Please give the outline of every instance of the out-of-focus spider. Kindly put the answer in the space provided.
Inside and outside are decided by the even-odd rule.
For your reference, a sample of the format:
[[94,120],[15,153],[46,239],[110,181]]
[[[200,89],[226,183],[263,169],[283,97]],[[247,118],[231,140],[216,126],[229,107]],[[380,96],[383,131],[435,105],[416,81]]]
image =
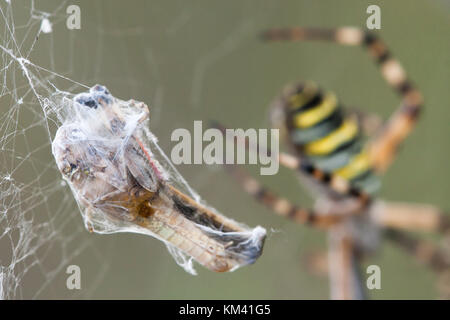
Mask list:
[[[279,160],[282,165],[299,173],[302,181],[317,200],[314,209],[304,209],[276,195],[236,166],[226,166],[246,191],[278,214],[289,218],[299,223],[321,228],[327,230],[329,241],[329,254],[321,259],[315,259],[329,273],[331,297],[335,299],[365,299],[365,281],[360,281],[359,264],[363,256],[377,249],[381,233],[438,273],[442,282],[449,278],[450,264],[448,249],[415,237],[405,232],[414,230],[439,233],[448,241],[450,228],[449,217],[439,209],[430,205],[384,202],[374,197],[380,185],[379,176],[389,167],[400,144],[413,129],[422,108],[422,96],[409,80],[399,62],[392,57],[385,44],[373,34],[351,27],[333,29],[296,27],[270,30],[262,34],[265,41],[292,41],[315,40],[329,41],[344,45],[363,46],[379,66],[383,78],[402,98],[400,107],[383,126],[377,116],[345,110],[333,93],[321,91],[314,82],[306,82],[288,86],[271,107],[271,124],[280,129],[293,154],[279,153]],[[258,147],[245,143],[250,150],[257,152]],[[450,294],[449,289],[443,287],[444,294]],[[328,261],[325,268],[322,261]]]

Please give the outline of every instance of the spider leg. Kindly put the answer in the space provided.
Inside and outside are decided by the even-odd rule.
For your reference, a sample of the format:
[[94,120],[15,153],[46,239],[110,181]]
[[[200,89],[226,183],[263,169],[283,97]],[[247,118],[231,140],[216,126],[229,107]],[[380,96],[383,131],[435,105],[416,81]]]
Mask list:
[[[389,227],[384,231],[387,239],[401,249],[402,249],[420,263],[428,267],[439,276],[439,277],[444,279],[438,283],[440,283],[446,279],[450,268],[450,250],[444,246],[439,246],[429,241],[415,237],[403,231],[397,229],[397,224],[393,227]],[[331,259],[338,259],[337,254],[331,251],[328,257],[325,254],[325,252],[311,252],[306,255],[304,260],[307,270],[311,273],[319,276],[324,274],[333,272],[330,267],[336,268],[336,261],[331,261]],[[342,261],[342,257],[343,253],[341,251],[341,256],[338,261]],[[444,285],[443,291],[448,290]],[[333,244],[334,251],[336,244]],[[335,270],[336,274],[339,270]],[[336,283],[334,287],[338,287]],[[333,277],[336,279],[336,275]],[[429,227],[426,228],[428,231]],[[421,225],[421,230],[423,229]]]
[[359,258],[352,239],[344,229],[339,226],[335,226],[329,232],[329,256],[328,261],[329,263],[328,270],[330,281],[330,294],[332,299],[337,300],[358,300],[365,299],[365,293],[360,276],[359,265]]
[[247,193],[251,195],[258,201],[279,215],[290,219],[301,224],[307,224],[321,228],[326,228],[339,222],[344,217],[336,215],[323,215],[314,211],[314,210],[302,208],[292,203],[285,198],[280,197],[270,190],[262,185],[255,179],[245,172],[234,165],[225,165],[225,167],[230,174],[234,177]]
[[269,30],[263,33],[263,39],[267,41],[295,41],[318,40],[334,42],[343,45],[361,46],[365,48],[379,66],[382,75],[386,82],[399,94],[402,99],[400,106],[387,122],[382,130],[373,140],[370,145],[370,152],[374,169],[379,172],[384,172],[389,166],[393,160],[397,149],[400,143],[407,137],[414,127],[422,107],[423,102],[421,93],[414,87],[408,79],[404,70],[400,63],[392,57],[385,44],[372,33],[366,32],[358,28],[350,27],[345,27],[332,29],[322,28],[309,28],[295,27],[297,28],[275,29]]
[[[387,238],[395,244],[410,254],[421,263],[427,266],[439,275],[443,277],[450,268],[450,250],[449,245],[445,242],[450,240],[450,217],[441,210],[431,205],[399,203],[387,203],[382,210],[376,213],[375,219],[377,223],[387,228],[385,232]],[[411,236],[405,232],[403,232],[408,230],[440,233],[444,236],[439,246],[431,242]]]
[[402,231],[391,228],[385,230],[385,237],[417,259],[421,263],[427,266],[437,273],[440,274],[449,270],[450,266],[450,253],[443,249],[428,241],[414,237]]
[[[362,208],[366,206],[370,203],[371,199],[370,195],[359,189],[354,187],[345,179],[336,174],[326,172],[316,167],[310,162],[285,152],[279,152],[277,161],[283,166],[289,169],[299,171],[331,189],[340,195],[349,196],[358,200]],[[264,153],[268,155],[272,153],[270,149],[262,150],[260,146],[252,144],[247,138],[245,141],[245,148],[251,152],[255,152]],[[220,130],[225,134],[226,127],[218,123],[214,123],[212,126]],[[236,136],[234,140],[237,140]]]
[[[330,251],[328,259],[329,266],[324,268],[329,272],[331,282],[331,293],[333,299],[364,299],[365,296],[359,274],[359,258],[353,245],[351,238],[346,235],[339,229],[339,224],[344,216],[340,215],[323,214],[296,206],[284,198],[279,197],[245,172],[234,165],[225,165],[227,169],[236,179],[246,192],[250,194],[259,202],[260,202],[277,214],[288,218],[300,224],[308,224],[320,228],[328,229],[332,227],[333,231],[330,231]],[[335,231],[336,227],[340,230]]]
[[[419,204],[397,203],[392,203],[388,202],[383,205],[381,210],[376,212],[374,219],[378,224],[386,228],[385,230],[386,238],[388,239],[411,255],[421,263],[427,266],[439,275],[442,275],[450,269],[450,249],[445,247],[445,242],[449,240],[450,236],[450,217],[441,210],[431,205]],[[444,246],[439,246],[429,241],[415,237],[404,231],[419,231],[441,233],[444,237],[442,241]]]
[[375,219],[377,223],[385,227],[398,229],[411,230],[416,230],[430,232],[437,232],[445,234],[450,234],[450,216],[436,207],[431,205],[388,202],[383,205],[383,209],[376,213]]

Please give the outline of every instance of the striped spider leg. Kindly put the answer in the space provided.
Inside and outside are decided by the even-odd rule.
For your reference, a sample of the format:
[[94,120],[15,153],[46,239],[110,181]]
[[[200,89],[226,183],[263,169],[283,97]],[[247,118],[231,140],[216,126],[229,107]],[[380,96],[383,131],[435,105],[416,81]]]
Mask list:
[[326,269],[331,271],[330,276],[332,287],[331,289],[332,297],[338,299],[360,299],[364,298],[364,291],[357,280],[360,276],[357,272],[359,267],[357,263],[359,259],[358,248],[356,248],[350,236],[344,234],[342,224],[344,216],[324,213],[313,209],[309,209],[293,204],[288,199],[275,195],[277,194],[258,182],[258,181],[236,165],[225,165],[226,170],[232,175],[245,191],[254,197],[256,201],[260,202],[278,215],[285,217],[297,223],[306,225],[329,231],[330,251],[331,259],[326,259],[330,262],[333,262],[333,266]]
[[[363,190],[356,188],[349,183],[349,181],[332,172],[327,172],[315,166],[312,162],[305,158],[299,157],[286,152],[280,152],[276,160],[283,166],[289,169],[300,173],[329,189],[341,196],[349,197],[351,200],[345,208],[334,210],[334,214],[341,217],[332,218],[337,221],[345,215],[349,215],[357,213],[363,208],[370,204],[371,199],[370,195]],[[253,145],[245,136],[244,146],[248,152],[261,153],[271,155],[272,151],[268,147],[264,150],[258,145]],[[226,127],[218,122],[213,122],[212,127],[219,129],[224,135],[226,132]],[[239,143],[237,137],[234,137],[236,143]],[[243,173],[239,173],[236,177],[239,177]],[[314,215],[312,210],[310,214]],[[236,172],[234,171],[230,170],[230,172]]]

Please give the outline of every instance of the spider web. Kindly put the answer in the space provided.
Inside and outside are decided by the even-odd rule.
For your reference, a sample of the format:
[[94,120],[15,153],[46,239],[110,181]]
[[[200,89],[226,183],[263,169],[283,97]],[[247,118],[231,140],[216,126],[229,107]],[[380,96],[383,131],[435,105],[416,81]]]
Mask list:
[[[64,288],[66,276],[65,270],[77,256],[86,255],[97,264],[97,269],[87,286],[83,284],[83,296],[92,295],[108,268],[108,250],[103,250],[94,244],[81,223],[80,214],[69,188],[61,177],[52,158],[50,162],[51,144],[56,131],[64,120],[63,101],[72,99],[74,93],[83,92],[96,83],[105,49],[101,42],[102,37],[116,37],[120,39],[142,33],[142,30],[126,29],[109,30],[99,22],[96,30],[100,40],[92,55],[90,64],[99,66],[85,72],[86,76],[76,80],[69,78],[76,68],[85,67],[78,63],[75,55],[77,42],[73,33],[67,32],[66,23],[66,7],[73,3],[66,1],[40,3],[34,2],[0,0],[0,53],[1,57],[0,130],[0,299],[39,298],[54,290],[54,281]],[[252,22],[245,21],[215,49],[200,58],[195,70],[191,98],[192,107],[199,105],[205,73],[210,64],[233,51],[244,35],[252,31]],[[168,35],[177,32],[190,18],[191,12],[185,11],[167,27]],[[154,90],[154,112],[151,117],[157,122],[164,88],[158,85]],[[153,67],[153,77],[160,78],[152,51],[147,51],[148,64]],[[129,97],[133,97],[133,91],[139,84],[133,82],[132,76],[127,74],[120,81],[126,82],[130,89]],[[184,181],[175,181],[194,198],[199,199]],[[170,252],[180,265],[186,262],[174,249],[169,247]],[[208,175],[197,175],[197,179],[207,181]],[[67,290],[69,296],[77,296],[78,292]],[[55,50],[56,43],[67,50]]]
[[[0,94],[1,113],[0,120],[0,298],[6,299],[21,298],[36,298],[47,289],[55,276],[68,266],[73,258],[88,249],[94,258],[99,259],[99,275],[107,266],[102,262],[102,256],[82,234],[83,229],[79,224],[74,222],[78,214],[73,208],[73,201],[55,169],[54,163],[48,162],[48,154],[55,128],[61,120],[59,111],[61,99],[69,94],[57,88],[55,84],[62,80],[61,84],[68,91],[79,90],[84,86],[32,62],[34,51],[49,56],[49,65],[54,67],[54,59],[52,50],[53,30],[65,21],[64,2],[55,7],[53,12],[38,11],[34,2],[17,2],[3,1],[0,5],[0,23],[1,37],[0,50],[2,62],[1,67],[2,84]],[[64,70],[63,74],[70,74],[70,70]]]

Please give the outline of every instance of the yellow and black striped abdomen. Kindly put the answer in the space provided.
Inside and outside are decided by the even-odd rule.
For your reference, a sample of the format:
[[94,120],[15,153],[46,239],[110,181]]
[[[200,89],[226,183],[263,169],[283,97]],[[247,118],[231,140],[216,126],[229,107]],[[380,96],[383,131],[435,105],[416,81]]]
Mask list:
[[350,181],[354,186],[363,190],[368,193],[374,193],[379,187],[379,180],[372,172],[370,160],[364,145],[364,141],[356,117],[345,114],[336,96],[330,92],[322,92],[314,82],[309,82],[297,85],[288,88],[276,105],[282,108],[284,114],[283,118],[287,129],[288,139],[290,143],[300,156],[307,159],[318,168],[325,171],[334,173]]

